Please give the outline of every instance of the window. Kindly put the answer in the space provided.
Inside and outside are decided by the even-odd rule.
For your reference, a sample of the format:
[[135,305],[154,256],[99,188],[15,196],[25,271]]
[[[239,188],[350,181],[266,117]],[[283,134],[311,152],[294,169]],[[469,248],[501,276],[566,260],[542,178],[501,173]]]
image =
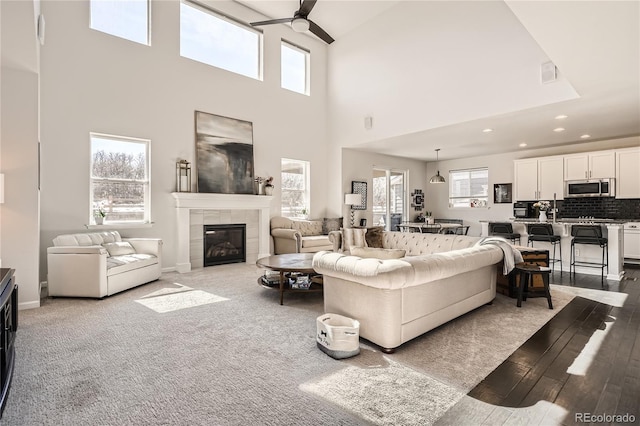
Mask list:
[[90,28],[139,43],[149,45],[149,0],[91,0],[90,5]]
[[452,171],[449,172],[449,207],[453,208],[466,207],[486,207],[488,203],[488,168],[481,168],[477,169],[472,169]]
[[310,55],[308,51],[284,41],[281,41],[281,87],[302,94],[309,95],[309,75],[308,71],[309,67]]
[[306,161],[287,159],[281,159],[281,182],[282,187],[281,194],[281,216],[294,218],[297,217],[308,217],[310,200],[309,177],[310,163]]
[[95,217],[99,209],[105,212],[105,223],[114,222],[150,223],[150,185],[149,170],[150,158],[149,151],[151,141],[147,140],[91,133],[90,137],[91,143],[90,216],[94,220],[90,223],[95,223]]
[[262,33],[251,27],[237,22],[232,19],[190,2],[183,1],[180,5],[180,55],[184,57],[249,77],[256,79],[261,79],[261,51]]

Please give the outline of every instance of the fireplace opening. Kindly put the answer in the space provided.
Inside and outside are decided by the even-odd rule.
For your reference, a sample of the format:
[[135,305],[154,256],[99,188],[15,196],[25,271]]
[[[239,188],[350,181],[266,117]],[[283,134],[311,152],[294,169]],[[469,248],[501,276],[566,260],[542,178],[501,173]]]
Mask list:
[[232,263],[240,263],[246,261],[246,224],[223,224],[219,225],[204,225],[204,267],[209,266]]

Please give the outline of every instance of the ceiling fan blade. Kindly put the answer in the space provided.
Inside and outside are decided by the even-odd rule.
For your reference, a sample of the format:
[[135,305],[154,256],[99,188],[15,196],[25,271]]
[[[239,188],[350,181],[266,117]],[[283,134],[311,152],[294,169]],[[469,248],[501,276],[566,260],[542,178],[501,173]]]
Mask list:
[[252,26],[257,26],[275,24],[286,23],[290,23],[293,18],[280,18],[282,19],[276,19],[263,21],[253,22],[249,24]]
[[304,0],[300,8],[297,13],[298,14],[306,18],[316,4],[317,0]]
[[310,25],[309,30],[312,33],[324,41],[328,44],[334,43],[334,39],[320,27],[312,21],[307,19]]

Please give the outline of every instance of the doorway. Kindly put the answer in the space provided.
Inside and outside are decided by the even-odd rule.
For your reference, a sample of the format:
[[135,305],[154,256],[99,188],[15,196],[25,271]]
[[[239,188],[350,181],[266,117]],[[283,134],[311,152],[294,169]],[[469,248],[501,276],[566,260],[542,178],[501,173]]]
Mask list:
[[403,222],[405,217],[406,195],[406,178],[407,172],[389,169],[374,168],[373,173],[373,226],[384,226],[385,230],[395,231],[399,231],[398,225]]

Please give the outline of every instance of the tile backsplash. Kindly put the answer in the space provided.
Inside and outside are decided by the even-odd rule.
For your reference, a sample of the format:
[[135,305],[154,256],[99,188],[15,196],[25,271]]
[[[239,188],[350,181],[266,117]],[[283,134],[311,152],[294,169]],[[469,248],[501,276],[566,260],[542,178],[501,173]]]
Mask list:
[[618,199],[606,197],[585,197],[583,198],[568,198],[562,201],[558,201],[558,217],[570,218],[574,218],[582,216],[588,216],[596,218],[619,219],[640,219],[640,199]]

